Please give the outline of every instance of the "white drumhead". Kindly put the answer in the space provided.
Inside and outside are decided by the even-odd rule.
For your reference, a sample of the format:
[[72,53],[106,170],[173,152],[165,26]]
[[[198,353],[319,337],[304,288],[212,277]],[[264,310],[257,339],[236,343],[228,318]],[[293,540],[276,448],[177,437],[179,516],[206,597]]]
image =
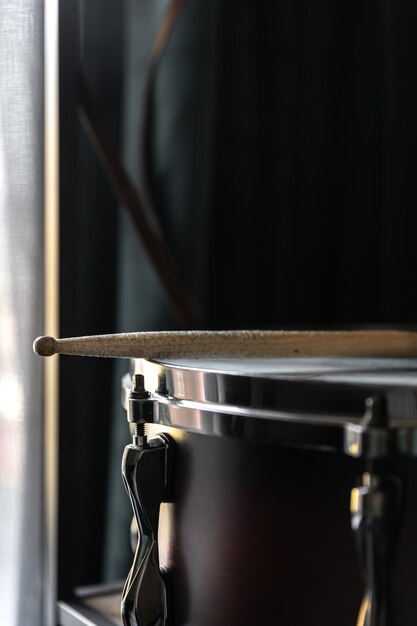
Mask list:
[[415,387],[417,383],[417,359],[322,358],[273,358],[269,359],[177,359],[163,362],[169,367],[239,375],[255,377],[278,378],[295,378],[303,380],[318,378],[324,382],[339,382],[348,384],[379,385]]

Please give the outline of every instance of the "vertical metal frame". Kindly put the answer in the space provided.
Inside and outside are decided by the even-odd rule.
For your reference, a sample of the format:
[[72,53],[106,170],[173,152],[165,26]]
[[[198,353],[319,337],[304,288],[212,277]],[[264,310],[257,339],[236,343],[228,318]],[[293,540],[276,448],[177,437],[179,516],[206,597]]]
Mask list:
[[[59,337],[59,145],[59,117],[58,22],[59,0],[47,0],[44,4],[44,148],[45,167],[44,230],[45,249],[44,254],[45,292],[44,325],[45,333]],[[58,425],[58,404],[59,374],[57,359],[47,359],[44,364],[44,448],[45,452],[44,467],[44,507],[45,588],[44,605],[44,623],[51,626],[56,624],[57,569],[57,519]]]

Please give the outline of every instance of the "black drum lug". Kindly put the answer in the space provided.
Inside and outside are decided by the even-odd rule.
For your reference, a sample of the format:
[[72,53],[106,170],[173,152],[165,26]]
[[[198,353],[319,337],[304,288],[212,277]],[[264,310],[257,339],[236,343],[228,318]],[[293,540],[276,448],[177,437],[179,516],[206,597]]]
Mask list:
[[128,421],[135,425],[133,444],[126,447],[122,458],[122,477],[131,503],[139,534],[133,563],[122,593],[121,613],[124,626],[169,626],[167,575],[166,571],[161,569],[159,564],[158,531],[160,507],[162,502],[169,500],[170,460],[172,443],[168,436],[161,434],[147,441],[145,425],[154,421],[154,400],[144,386],[144,376],[137,374],[132,377],[132,388],[127,400],[127,413]]
[[169,626],[170,613],[168,604],[167,577],[165,570],[161,569],[159,564],[158,531],[160,506],[162,502],[169,500],[170,461],[172,441],[163,433],[146,442],[146,436],[143,446],[129,445],[125,448],[122,463],[122,474],[124,483],[131,502],[139,533],[139,537],[132,567],[125,584],[122,596],[121,611],[124,626]]

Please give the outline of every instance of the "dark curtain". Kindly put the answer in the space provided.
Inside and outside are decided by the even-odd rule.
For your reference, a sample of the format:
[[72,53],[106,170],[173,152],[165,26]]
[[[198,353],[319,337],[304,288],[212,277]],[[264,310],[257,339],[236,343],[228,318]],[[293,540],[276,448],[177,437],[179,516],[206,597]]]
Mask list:
[[164,222],[195,290],[199,284],[204,304],[204,324],[210,327],[260,327],[389,324],[414,324],[415,312],[409,268],[416,266],[414,231],[416,132],[415,114],[416,77],[411,60],[415,55],[416,6],[411,3],[281,2],[244,2],[211,3],[200,1],[190,2],[175,32],[161,65],[156,92],[153,165],[155,185]]
[[[244,0],[189,0],[176,24],[160,64],[154,90],[149,165],[157,212],[165,233],[179,261],[183,277],[200,307],[200,328],[319,327],[415,324],[417,303],[413,288],[417,256],[414,235],[416,224],[416,133],[417,77],[415,73],[417,6],[409,0],[396,2],[268,1],[255,3]],[[166,3],[137,0],[123,3],[123,11],[112,24],[103,17],[84,23],[83,39],[95,37],[120,60],[120,74],[110,72],[104,56],[98,55],[91,79],[100,75],[106,84],[100,104],[107,108],[109,123],[121,132],[120,152],[135,183],[140,188],[139,142],[144,78],[153,38]],[[114,277],[106,282],[106,305],[114,316],[106,328],[113,331],[170,329],[179,326],[167,307],[164,294],[122,211],[116,214],[118,227],[108,232],[116,252],[102,263]],[[100,574],[109,579],[125,576],[130,560],[127,534],[131,513],[119,477],[120,454],[129,438],[123,412],[118,408],[120,376],[128,364],[115,364],[112,419],[103,442],[108,489],[102,495],[104,557]],[[85,248],[86,264],[94,263],[95,248]],[[116,89],[121,93],[120,108],[110,105]],[[94,332],[103,327],[97,307],[91,315],[97,316]],[[100,202],[93,202],[97,220],[104,210]],[[121,7],[117,1],[107,0],[106,7]]]

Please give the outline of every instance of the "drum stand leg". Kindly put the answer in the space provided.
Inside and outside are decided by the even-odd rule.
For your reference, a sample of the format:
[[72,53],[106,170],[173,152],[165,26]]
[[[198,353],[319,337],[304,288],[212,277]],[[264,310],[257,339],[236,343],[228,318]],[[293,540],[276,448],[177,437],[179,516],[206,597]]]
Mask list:
[[366,471],[362,474],[359,486],[351,491],[351,524],[355,539],[365,590],[357,621],[356,626],[392,626],[389,604],[390,594],[390,583],[401,492],[400,480],[388,474],[390,459],[393,451],[391,431],[385,397],[367,398],[365,413],[361,424],[347,427],[345,442],[345,451],[351,456],[364,459]]
[[365,586],[365,592],[360,609],[356,626],[389,626],[389,612],[388,607],[389,587],[393,550],[395,541],[394,526],[396,510],[395,493],[397,485],[396,481],[380,472],[370,471],[363,473],[360,486],[351,491],[351,523],[355,538]]

